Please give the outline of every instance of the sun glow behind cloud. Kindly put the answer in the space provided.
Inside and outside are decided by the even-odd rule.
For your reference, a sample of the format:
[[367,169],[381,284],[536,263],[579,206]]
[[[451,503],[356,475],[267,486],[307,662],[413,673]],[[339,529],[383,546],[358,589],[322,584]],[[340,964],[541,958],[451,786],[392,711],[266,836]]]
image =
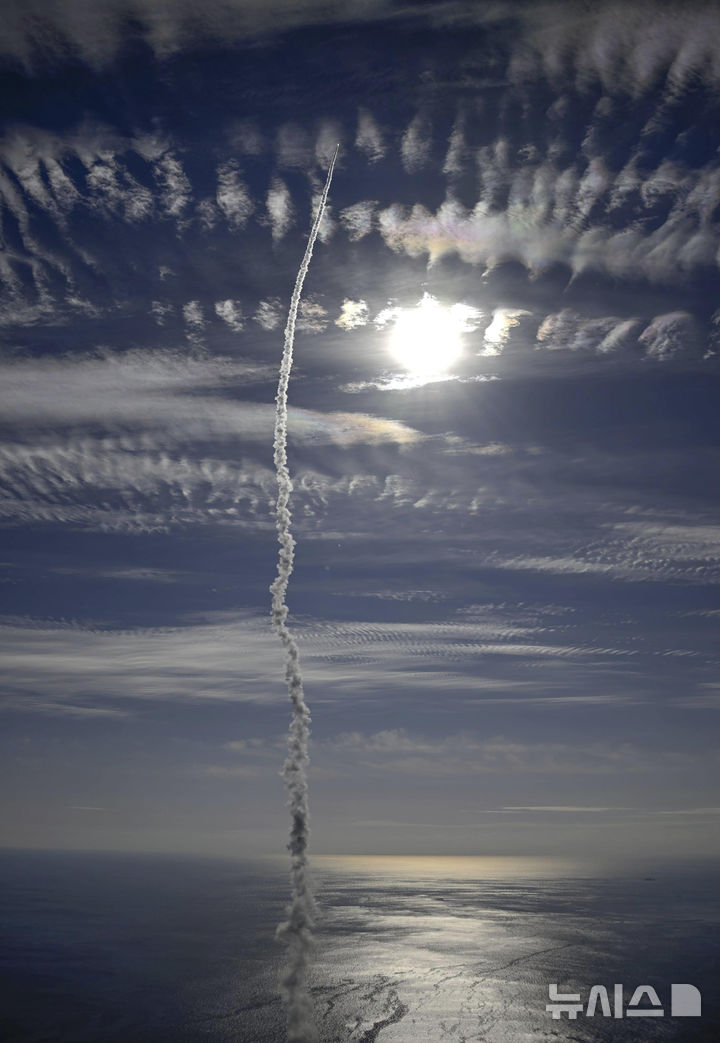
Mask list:
[[425,293],[415,308],[398,307],[385,309],[375,319],[376,326],[383,327],[391,322],[389,349],[394,359],[404,367],[412,377],[422,380],[442,376],[461,358],[463,352],[462,333],[474,328],[480,313],[477,309],[461,304],[455,304],[449,307],[442,304],[430,294]]

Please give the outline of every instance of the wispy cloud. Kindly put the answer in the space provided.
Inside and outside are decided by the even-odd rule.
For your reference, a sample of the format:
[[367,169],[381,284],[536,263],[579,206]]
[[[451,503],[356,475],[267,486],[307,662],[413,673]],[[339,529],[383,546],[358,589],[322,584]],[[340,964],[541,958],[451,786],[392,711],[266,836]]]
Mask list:
[[339,317],[335,320],[335,324],[346,331],[367,325],[369,321],[368,306],[366,301],[360,300],[345,299],[342,304],[341,311]]
[[182,310],[184,321],[193,331],[197,332],[205,326],[205,320],[202,308],[198,300],[188,301],[183,307]]
[[544,220],[532,205],[519,204],[508,210],[492,210],[483,201],[470,210],[456,200],[446,200],[434,213],[418,203],[411,210],[395,203],[377,214],[379,229],[387,245],[393,250],[414,257],[427,256],[431,264],[446,256],[456,254],[467,263],[492,268],[505,261],[518,260],[534,275],[556,264],[566,265],[575,276],[585,271],[597,271],[620,277],[640,274],[652,282],[675,282],[686,273],[707,264],[708,255],[714,260],[717,247],[716,235],[711,229],[699,234],[682,216],[670,218],[658,228],[646,232],[636,225],[620,228],[602,225],[578,229],[568,218]]
[[511,331],[519,326],[522,319],[532,314],[525,309],[499,308],[494,310],[492,320],[485,330],[483,335],[484,345],[482,353],[486,355],[499,355],[507,345],[511,335]]
[[245,322],[240,302],[228,299],[215,302],[215,312],[218,317],[222,319],[233,332],[239,332],[244,328]]
[[288,122],[279,127],[276,138],[276,154],[278,165],[284,168],[298,168],[306,171],[311,169],[314,164],[314,151],[308,131],[299,124]]
[[161,326],[165,325],[167,318],[173,314],[175,310],[174,305],[168,301],[152,300],[150,308],[151,313],[157,325]]
[[340,155],[343,148],[344,130],[340,121],[333,119],[323,119],[318,129],[315,144],[315,158],[317,163],[322,170],[327,170],[335,154],[336,147],[340,145]]
[[370,234],[374,227],[374,215],[377,203],[373,201],[360,201],[342,210],[340,214],[340,223],[347,232],[349,239],[354,242],[361,240]]
[[696,322],[689,313],[680,311],[657,316],[639,336],[639,341],[645,345],[648,357],[664,360],[691,355],[699,357],[704,351]]
[[282,320],[282,306],[279,298],[273,298],[260,301],[253,317],[255,322],[264,330],[268,332],[278,328],[281,324]]
[[404,167],[408,173],[413,174],[423,169],[429,163],[432,145],[432,134],[429,120],[422,114],[417,114],[405,130],[401,142],[401,154]]
[[191,201],[191,187],[190,182],[184,171],[180,162],[176,156],[168,152],[160,158],[154,166],[154,173],[161,189],[160,198],[165,213],[170,217],[181,218],[184,214]]
[[569,806],[553,805],[528,805],[524,806],[506,806],[498,810],[510,812],[520,811],[525,812],[554,813],[614,813],[618,811],[627,810],[622,808],[597,806],[581,806],[567,805]]
[[[11,682],[5,688],[9,708],[56,712],[56,704],[129,713],[128,700],[213,700],[272,703],[283,699],[283,689],[276,671],[275,638],[262,616],[232,614],[215,621],[158,629],[119,629],[54,622],[10,621],[0,628],[0,650]],[[544,668],[558,662],[591,664],[593,670],[614,660],[613,652],[563,645],[551,634],[543,645],[533,628],[513,627],[506,622],[492,623],[380,624],[361,621],[341,623],[299,619],[296,626],[308,685],[312,684],[316,705],[352,694],[374,702],[390,685],[398,700],[441,691],[463,693],[482,656],[485,676],[471,681],[474,692],[484,692],[490,699],[533,702],[542,692]],[[419,754],[423,745],[438,751],[452,741],[423,740],[390,730],[368,739],[344,738],[342,742],[382,751],[392,745]],[[571,677],[566,670],[563,682],[573,691],[559,691],[559,676],[552,680],[554,700],[574,699],[581,674]],[[528,691],[527,661],[536,663],[533,690]],[[102,676],[102,697],[97,693]]]
[[[0,511],[5,518],[46,520],[111,528],[163,528],[167,525],[212,519],[264,525],[272,496],[270,471],[252,461],[256,445],[269,437],[273,426],[273,404],[237,400],[231,389],[237,378],[248,384],[273,377],[267,367],[236,359],[191,357],[171,352],[128,352],[91,357],[75,356],[8,362],[1,366],[3,413],[15,426],[14,438],[0,445],[0,477],[4,490]],[[288,420],[293,442],[307,446],[411,445],[421,438],[420,433],[398,422],[359,413],[326,413],[292,409]],[[244,446],[241,458],[226,462],[216,445],[231,440]],[[191,331],[203,329],[203,315],[191,301],[185,308]],[[237,325],[242,321],[232,302],[220,302],[223,319]],[[299,487],[310,489],[312,482],[307,474],[299,476]],[[336,478],[319,477],[318,488],[338,482]],[[308,322],[325,322],[324,314],[309,313]]]
[[375,163],[384,158],[386,150],[381,130],[371,113],[366,108],[361,108],[358,113],[358,122],[355,143],[357,149],[363,153],[369,162]]
[[582,85],[600,84],[611,95],[624,90],[636,98],[663,82],[669,97],[679,96],[696,77],[714,84],[720,77],[720,66],[712,42],[718,31],[718,12],[712,6],[700,4],[690,9],[651,3],[628,6],[617,4],[600,4],[585,10],[581,19],[577,20],[577,9],[570,3],[560,3],[552,9],[545,7],[529,12],[525,31],[511,62],[509,75],[517,83],[530,83],[542,77],[554,84],[566,77],[574,79]]
[[285,183],[280,179],[276,177],[272,181],[267,194],[266,204],[272,231],[272,237],[275,242],[281,240],[294,222],[294,212],[290,193]]
[[[651,752],[633,744],[580,743],[572,745],[552,742],[534,743],[512,741],[502,736],[482,740],[467,731],[439,738],[429,738],[398,729],[366,734],[355,732],[342,733],[334,740],[321,744],[316,758],[322,765],[326,758],[340,758],[349,766],[353,761],[373,767],[374,771],[434,777],[496,773],[563,775],[604,775],[656,772],[661,763],[664,770],[682,771],[692,765],[692,756],[671,750]],[[594,809],[566,808],[506,808],[505,811],[553,810],[574,811]]]
[[326,308],[315,298],[311,296],[306,296],[300,303],[297,327],[299,331],[314,333],[319,333],[323,331],[328,324],[328,313]]
[[251,197],[247,186],[241,177],[238,165],[235,161],[231,160],[219,166],[217,173],[218,185],[216,196],[216,201],[218,207],[226,219],[230,228],[234,230],[242,229],[255,209],[255,205]]

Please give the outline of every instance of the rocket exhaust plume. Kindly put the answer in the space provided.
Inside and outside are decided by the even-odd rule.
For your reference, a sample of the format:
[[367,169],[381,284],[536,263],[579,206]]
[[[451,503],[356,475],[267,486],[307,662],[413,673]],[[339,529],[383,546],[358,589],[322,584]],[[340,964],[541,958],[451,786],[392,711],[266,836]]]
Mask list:
[[291,857],[291,880],[292,890],[287,921],[279,925],[276,935],[285,941],[288,949],[288,964],[280,980],[287,1009],[288,1043],[314,1043],[317,1039],[307,978],[307,969],[312,945],[315,908],[308,866],[309,813],[307,775],[310,716],[304,697],[298,646],[287,625],[288,610],[285,599],[294,561],[294,540],[291,529],[290,496],[293,488],[287,464],[287,392],[292,365],[295,328],[300,297],[327,200],[339,147],[338,145],[331,161],[322,195],[295,283],[284,335],[284,346],[277,391],[274,433],[274,458],[278,487],[276,510],[276,525],[279,547],[277,575],[270,588],[272,624],[283,645],[286,662],[285,673],[292,710],[288,739],[288,753],[282,770],[291,814],[291,827],[288,847]]

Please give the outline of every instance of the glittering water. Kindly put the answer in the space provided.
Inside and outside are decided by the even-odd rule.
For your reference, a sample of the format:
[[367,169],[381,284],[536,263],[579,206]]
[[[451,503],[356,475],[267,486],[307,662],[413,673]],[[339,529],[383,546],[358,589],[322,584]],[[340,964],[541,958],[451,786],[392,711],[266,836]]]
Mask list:
[[[508,1043],[551,1041],[717,1041],[720,1037],[717,982],[720,965],[720,907],[713,868],[687,867],[604,877],[590,876],[577,866],[517,859],[353,859],[317,859],[316,872],[322,914],[312,985],[323,1040],[353,1043],[438,1043],[442,1041]],[[0,1038],[5,1043],[143,1043],[172,1041],[283,1041],[284,1017],[276,985],[282,954],[273,933],[286,901],[287,882],[284,864],[78,854],[5,853],[0,856],[0,887],[3,898],[0,1010]],[[626,1003],[637,984],[652,984],[664,1001],[671,982],[695,982],[703,991],[702,1019],[582,1017],[554,1022],[544,1010],[550,981],[586,996],[590,985],[624,983]]]

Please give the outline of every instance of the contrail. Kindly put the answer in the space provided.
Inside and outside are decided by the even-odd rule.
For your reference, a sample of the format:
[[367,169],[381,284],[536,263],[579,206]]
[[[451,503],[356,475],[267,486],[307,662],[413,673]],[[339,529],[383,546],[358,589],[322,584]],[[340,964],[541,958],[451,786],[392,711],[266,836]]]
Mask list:
[[287,1007],[288,1043],[314,1043],[317,1039],[307,978],[307,969],[312,943],[315,907],[308,867],[309,812],[307,775],[310,716],[304,697],[298,646],[287,625],[288,608],[285,601],[289,580],[293,570],[295,542],[291,530],[290,496],[293,488],[287,464],[287,394],[292,363],[296,320],[303,285],[326,204],[338,151],[338,144],[331,162],[323,192],[296,280],[284,334],[284,346],[277,391],[274,433],[274,457],[278,486],[276,520],[279,548],[277,575],[270,589],[272,597],[271,612],[272,622],[285,650],[286,662],[285,674],[292,707],[292,717],[288,738],[288,754],[282,771],[292,820],[288,849],[291,855],[291,877],[292,891],[288,920],[278,926],[277,933],[288,946],[288,965],[280,979]]

